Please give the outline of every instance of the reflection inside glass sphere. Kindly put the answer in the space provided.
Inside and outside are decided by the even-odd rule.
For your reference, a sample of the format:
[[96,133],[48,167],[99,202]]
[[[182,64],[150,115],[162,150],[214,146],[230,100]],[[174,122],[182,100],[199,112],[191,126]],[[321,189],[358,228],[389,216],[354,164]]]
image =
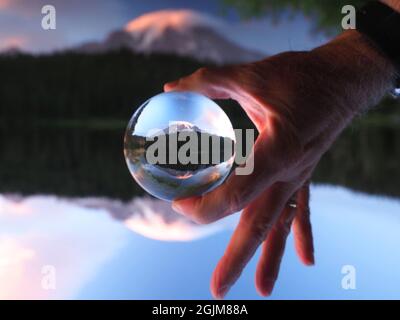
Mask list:
[[130,172],[136,181],[148,192],[158,198],[169,201],[186,197],[200,195],[210,191],[222,183],[228,175],[234,162],[235,136],[230,120],[224,112],[216,103],[204,96],[191,92],[170,92],[157,95],[145,102],[134,114],[129,123],[125,134],[124,147],[125,158]]

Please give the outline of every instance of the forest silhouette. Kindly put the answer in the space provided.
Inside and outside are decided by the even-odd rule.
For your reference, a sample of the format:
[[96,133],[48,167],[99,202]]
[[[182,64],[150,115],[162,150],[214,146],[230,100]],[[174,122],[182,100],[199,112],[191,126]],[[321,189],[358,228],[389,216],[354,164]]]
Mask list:
[[[52,193],[73,196],[97,195],[127,199],[144,193],[135,183],[127,170],[123,156],[123,138],[125,127],[133,113],[144,101],[161,91],[164,83],[191,73],[205,64],[191,59],[167,55],[141,55],[124,50],[92,55],[69,52],[36,56],[24,54],[2,55],[0,59],[1,82],[0,89],[0,143],[1,147],[0,192],[32,194],[39,193]],[[359,118],[344,133],[322,160],[313,178],[314,182],[341,185],[366,192],[400,196],[400,187],[398,183],[400,176],[400,111],[396,102],[388,98],[367,115]],[[232,101],[217,101],[227,113],[235,128],[253,128],[252,124],[238,105]]]

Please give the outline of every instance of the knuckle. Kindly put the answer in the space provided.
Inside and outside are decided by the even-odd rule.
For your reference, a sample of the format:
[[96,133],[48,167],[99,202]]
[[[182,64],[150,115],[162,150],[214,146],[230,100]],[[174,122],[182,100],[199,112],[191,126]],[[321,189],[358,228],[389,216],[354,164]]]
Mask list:
[[205,67],[202,67],[200,68],[193,74],[197,77],[202,78],[206,78],[209,74],[209,68]]
[[218,82],[218,81],[222,76],[224,79],[224,81],[228,81],[232,77],[232,73],[231,68],[225,67],[219,67],[215,66],[213,67],[202,67],[197,70],[194,74],[197,78],[201,80],[205,80],[213,82]]
[[210,217],[210,216],[203,214],[196,214],[189,218],[197,224],[202,225],[207,225],[213,223],[215,220]]
[[243,198],[244,196],[242,191],[240,190],[235,190],[231,192],[229,199],[229,204],[225,213],[227,214],[236,212],[241,210],[242,208],[243,210]]
[[269,221],[265,220],[260,220],[262,221],[255,221],[249,224],[248,226],[248,230],[251,235],[254,239],[260,243],[264,241],[268,233],[272,228],[273,227]]
[[278,222],[276,227],[275,227],[277,231],[279,231],[283,233],[284,235],[288,235],[290,231],[292,223],[292,219],[290,218],[286,219],[283,219]]
[[207,212],[200,207],[199,207],[189,216],[189,219],[196,223],[196,224],[205,225],[209,224],[215,221],[212,217],[209,212]]

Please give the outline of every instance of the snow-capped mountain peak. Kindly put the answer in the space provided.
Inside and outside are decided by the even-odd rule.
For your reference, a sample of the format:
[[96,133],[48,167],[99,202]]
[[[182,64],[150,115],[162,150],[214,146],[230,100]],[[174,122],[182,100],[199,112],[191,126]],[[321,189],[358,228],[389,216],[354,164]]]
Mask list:
[[223,21],[219,20],[215,18],[192,10],[184,9],[178,10],[162,10],[148,13],[130,21],[125,27],[125,31],[129,32],[134,37],[139,36],[143,38],[142,41],[144,45],[150,45],[152,41],[160,37],[169,29],[181,32],[185,32],[190,29],[203,27],[208,28],[219,29],[224,25]]
[[228,29],[223,21],[208,15],[191,10],[162,10],[145,14],[134,19],[125,25],[124,30],[119,30],[112,32],[102,43],[90,43],[80,46],[77,50],[89,53],[94,52],[101,52],[125,48],[144,54],[161,53],[190,57],[202,61],[209,61],[219,64],[225,64],[238,63],[258,60],[262,58],[263,54],[244,48],[228,39],[223,35],[223,31]]

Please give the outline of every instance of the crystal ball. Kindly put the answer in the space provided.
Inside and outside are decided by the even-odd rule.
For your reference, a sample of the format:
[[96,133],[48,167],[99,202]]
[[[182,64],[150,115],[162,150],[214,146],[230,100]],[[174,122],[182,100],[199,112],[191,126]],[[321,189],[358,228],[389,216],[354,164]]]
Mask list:
[[191,92],[168,92],[159,94],[151,98],[141,105],[133,115],[127,127],[124,139],[124,154],[129,171],[138,184],[150,194],[160,199],[170,201],[203,194],[212,190],[221,184],[229,174],[234,163],[235,135],[232,125],[227,115],[214,101],[200,94]]

